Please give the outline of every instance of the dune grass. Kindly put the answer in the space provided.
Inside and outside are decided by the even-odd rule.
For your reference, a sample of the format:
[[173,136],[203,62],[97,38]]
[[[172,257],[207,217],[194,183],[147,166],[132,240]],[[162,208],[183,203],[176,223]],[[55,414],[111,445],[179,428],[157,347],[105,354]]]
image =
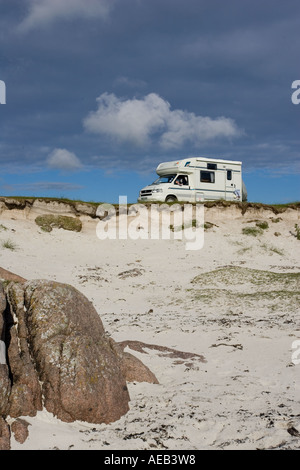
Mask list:
[[17,249],[17,245],[12,241],[9,239],[2,241],[2,247],[8,249],[12,251],[15,251]]
[[259,221],[261,222],[256,222],[256,226],[263,230],[265,230],[269,228],[268,222],[266,221]]
[[245,235],[253,236],[256,237],[263,234],[263,229],[259,227],[253,227],[247,226],[249,227],[245,227],[242,229],[242,233]]
[[[219,200],[211,201],[205,201],[201,203],[207,207],[211,207],[219,205],[228,206],[235,205],[240,207],[244,206],[246,208],[251,207],[269,209],[274,209],[279,212],[283,211],[288,208],[300,208],[300,201],[295,201],[287,203],[281,204],[266,204],[258,202],[244,201],[245,202],[235,201],[226,201],[223,199]],[[72,199],[63,197],[51,197],[29,196],[0,196],[0,200],[12,200],[33,202],[35,200],[39,200],[47,202],[60,202],[72,205],[74,205],[78,203],[83,204],[97,205],[105,203],[109,203],[109,201],[86,201],[78,199]],[[176,202],[147,202],[143,201],[144,206],[145,205],[155,204],[159,205],[164,204],[170,205],[177,204],[186,204],[186,202],[174,201]],[[118,203],[111,203],[113,205],[117,207]],[[135,203],[136,202],[129,202],[128,205]]]
[[78,218],[66,216],[58,215],[47,214],[36,217],[35,222],[43,231],[47,232],[51,232],[53,228],[60,228],[71,231],[80,232],[82,228],[82,223]]

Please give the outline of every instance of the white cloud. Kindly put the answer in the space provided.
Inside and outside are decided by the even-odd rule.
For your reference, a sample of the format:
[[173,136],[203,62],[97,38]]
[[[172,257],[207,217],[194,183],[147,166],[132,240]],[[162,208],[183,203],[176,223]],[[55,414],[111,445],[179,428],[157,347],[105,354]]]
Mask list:
[[154,92],[140,99],[132,99],[124,100],[120,99],[113,94],[104,93],[97,98],[98,109],[91,113],[84,119],[83,124],[87,131],[107,135],[120,141],[128,141],[140,146],[149,145],[156,141],[164,149],[172,149],[181,147],[187,143],[197,146],[202,142],[215,138],[224,137],[229,138],[239,136],[241,132],[232,119],[224,117],[214,119],[197,115],[188,111],[172,110],[170,104]]
[[121,100],[113,94],[104,93],[97,98],[98,110],[89,114],[84,120],[84,126],[88,131],[108,135],[122,141],[130,141],[138,145],[144,145],[149,142],[150,135],[155,132],[165,127],[165,119],[168,113],[169,104],[153,93],[148,95],[144,99]]
[[29,10],[28,14],[19,26],[19,30],[25,32],[42,26],[42,27],[54,21],[62,19],[67,20],[79,18],[105,18],[109,12],[114,0],[26,0],[29,6]]
[[237,137],[241,132],[237,127],[235,123],[232,119],[224,117],[219,117],[215,119],[208,117],[197,116],[193,113],[177,110],[170,112],[166,131],[162,135],[160,141],[161,146],[166,149],[180,147],[188,143],[190,143],[196,146],[205,141],[222,137],[228,138]]
[[65,149],[55,149],[48,155],[47,163],[50,168],[64,170],[74,170],[81,169],[82,165],[78,157],[74,153],[69,151]]

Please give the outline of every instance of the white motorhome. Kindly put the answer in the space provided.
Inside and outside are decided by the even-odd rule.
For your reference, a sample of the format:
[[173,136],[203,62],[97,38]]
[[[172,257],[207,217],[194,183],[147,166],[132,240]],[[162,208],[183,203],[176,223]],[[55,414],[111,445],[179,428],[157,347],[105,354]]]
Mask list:
[[222,199],[230,201],[238,201],[247,200],[247,195],[246,188],[242,180],[242,162],[201,157],[195,157],[180,160],[162,163],[155,169],[159,177],[151,184],[143,188],[139,194],[139,202],[156,201],[164,202],[179,201],[195,202],[208,200],[212,201]]

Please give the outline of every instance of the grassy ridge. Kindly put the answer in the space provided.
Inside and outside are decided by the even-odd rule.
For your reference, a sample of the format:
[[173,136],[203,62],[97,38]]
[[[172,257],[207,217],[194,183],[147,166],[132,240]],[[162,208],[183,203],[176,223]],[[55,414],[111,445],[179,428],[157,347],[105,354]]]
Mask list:
[[[274,212],[282,212],[289,208],[296,209],[300,208],[300,201],[291,202],[283,204],[266,204],[258,202],[246,202],[226,201],[221,199],[216,201],[206,201],[203,203],[205,207],[210,207],[219,206],[228,207],[233,205],[238,207],[245,211],[251,207],[258,209],[260,208],[265,209],[270,209]],[[47,203],[55,202],[68,204],[69,205],[75,207],[79,204],[97,206],[106,202],[103,201],[85,201],[77,199],[73,199],[52,197],[39,197],[31,196],[33,197],[17,196],[0,196],[0,201],[6,202],[10,205],[14,205],[14,201],[19,202],[19,206],[31,205],[36,200],[43,201]],[[186,202],[177,202],[164,203],[162,202],[143,202],[143,205],[148,206],[154,204],[159,204],[157,205],[166,204],[170,205],[179,204],[186,204]],[[110,203],[114,206],[119,206],[119,203]],[[127,203],[128,207],[134,203]]]
[[50,232],[54,228],[62,228],[66,230],[80,232],[82,228],[82,222],[77,218],[59,215],[45,214],[47,215],[41,215],[36,217],[35,221],[38,226],[40,226],[43,231]]

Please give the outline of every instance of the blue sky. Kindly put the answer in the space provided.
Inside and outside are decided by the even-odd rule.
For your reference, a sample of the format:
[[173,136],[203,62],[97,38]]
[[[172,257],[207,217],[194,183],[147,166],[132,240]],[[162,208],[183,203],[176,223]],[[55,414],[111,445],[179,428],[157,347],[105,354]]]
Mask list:
[[299,200],[300,146],[299,130],[300,106],[292,102],[292,83],[300,78],[298,39],[300,28],[300,5],[298,0],[265,0],[261,2],[251,0],[77,0],[0,0],[0,79],[6,83],[6,104],[0,104],[0,195],[49,196],[118,203],[119,195],[127,195],[129,203],[136,201],[140,189],[155,179],[155,169],[160,162],[201,155],[242,161],[249,201],[269,203],[283,203]]

